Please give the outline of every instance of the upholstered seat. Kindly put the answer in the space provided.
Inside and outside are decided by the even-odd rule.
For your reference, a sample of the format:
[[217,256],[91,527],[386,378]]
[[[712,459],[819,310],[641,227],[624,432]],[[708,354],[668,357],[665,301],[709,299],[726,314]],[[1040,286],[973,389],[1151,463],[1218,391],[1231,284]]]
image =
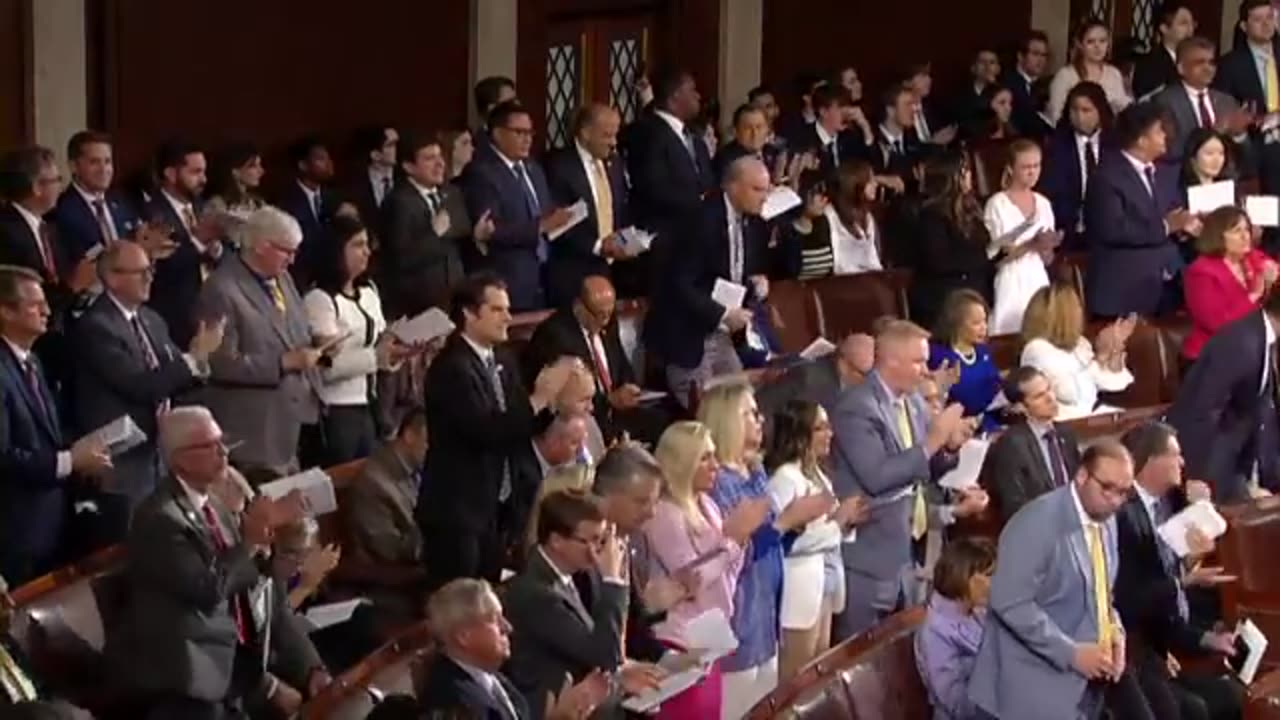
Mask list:
[[910,281],[909,270],[889,270],[823,278],[805,283],[816,293],[819,324],[823,335],[834,342],[852,333],[870,333],[874,322],[882,316],[908,317],[906,289]]
[[798,281],[779,281],[771,284],[768,300],[769,305],[777,312],[781,322],[774,328],[784,351],[788,353],[799,353],[817,337],[823,333],[819,324],[818,301],[813,289],[806,283]]

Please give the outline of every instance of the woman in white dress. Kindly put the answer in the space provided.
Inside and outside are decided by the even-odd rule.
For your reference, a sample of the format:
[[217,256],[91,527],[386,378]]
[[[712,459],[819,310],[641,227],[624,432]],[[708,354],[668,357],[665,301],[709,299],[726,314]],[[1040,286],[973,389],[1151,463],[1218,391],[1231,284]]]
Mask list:
[[1022,335],[1024,344],[1019,365],[1035,367],[1047,376],[1059,403],[1058,420],[1062,421],[1087,416],[1096,411],[1099,391],[1117,392],[1125,389],[1135,381],[1125,362],[1125,346],[1136,325],[1135,316],[1119,320],[1099,332],[1097,350],[1084,334],[1085,324],[1083,304],[1073,285],[1063,282],[1056,282],[1036,292],[1027,306],[1023,322]]
[[1053,250],[1061,241],[1062,233],[1054,231],[1055,219],[1050,201],[1034,190],[1041,172],[1041,150],[1033,141],[1022,139],[1011,142],[1005,172],[1005,189],[992,196],[985,205],[984,220],[991,238],[987,253],[997,264],[994,286],[994,304],[990,320],[990,334],[997,335],[1016,333],[1021,329],[1023,313],[1029,300],[1036,291],[1050,283],[1046,266],[1051,259]]
[[1084,22],[1076,31],[1072,51],[1073,60],[1054,75],[1050,85],[1050,95],[1045,114],[1052,123],[1057,124],[1064,111],[1067,97],[1072,88],[1081,81],[1093,81],[1101,86],[1113,111],[1118,112],[1133,102],[1130,92],[1126,87],[1124,78],[1119,69],[1107,61],[1110,45],[1110,32],[1106,25],[1095,18]]

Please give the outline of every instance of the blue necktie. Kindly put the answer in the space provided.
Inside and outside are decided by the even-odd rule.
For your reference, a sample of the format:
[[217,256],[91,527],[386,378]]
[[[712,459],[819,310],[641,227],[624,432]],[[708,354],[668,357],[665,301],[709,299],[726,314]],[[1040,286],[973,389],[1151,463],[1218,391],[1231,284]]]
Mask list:
[[[534,192],[528,175],[523,162],[516,162],[514,166],[516,173],[528,211],[531,217],[536,220],[541,217],[540,204]],[[546,261],[548,256],[548,249],[545,237],[540,236],[536,251],[540,264]]]

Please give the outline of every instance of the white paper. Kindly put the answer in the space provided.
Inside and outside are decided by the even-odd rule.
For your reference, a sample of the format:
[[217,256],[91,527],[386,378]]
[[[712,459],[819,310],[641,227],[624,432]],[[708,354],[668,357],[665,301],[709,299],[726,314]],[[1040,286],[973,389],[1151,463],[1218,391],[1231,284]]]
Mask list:
[[263,484],[258,488],[261,494],[273,499],[279,499],[296,489],[300,491],[306,501],[308,513],[315,515],[322,515],[335,511],[337,507],[336,495],[331,478],[321,468],[313,468],[301,473]]
[[584,200],[579,201],[568,207],[570,221],[560,227],[547,233],[547,239],[553,241],[580,223],[588,217],[588,209]]
[[[710,669],[710,662],[703,658],[689,659],[686,654],[667,653],[657,664],[668,670],[668,674],[661,680],[658,689],[648,690],[638,695],[627,697],[622,703],[623,708],[637,714],[647,714],[659,707],[663,702],[689,689],[702,679]],[[688,663],[692,661],[694,666],[675,670],[676,663]]]
[[354,599],[326,604],[312,606],[305,611],[304,617],[314,630],[319,630],[348,621],[358,606],[368,601],[364,598],[356,598]]
[[407,344],[413,344],[427,342],[449,334],[454,330],[455,326],[443,310],[433,307],[411,318],[402,318],[396,321],[388,328],[398,339]]
[[717,278],[713,287],[711,299],[726,308],[741,308],[746,297],[746,290],[745,286],[725,280],[721,278]]
[[1255,225],[1261,227],[1275,227],[1280,226],[1280,196],[1250,195],[1245,197],[1245,210],[1251,222]]
[[959,457],[957,466],[942,476],[937,483],[942,487],[957,490],[962,490],[977,486],[979,476],[989,445],[987,440],[974,438],[965,442],[958,452]]
[[660,400],[668,396],[668,393],[663,391],[657,391],[647,390],[641,392],[637,397],[637,402],[642,404]]
[[824,337],[819,336],[805,348],[800,353],[800,357],[811,361],[825,356],[836,350],[836,345],[832,343]]
[[1237,636],[1249,647],[1248,654],[1238,674],[1239,679],[1247,686],[1252,683],[1269,642],[1267,638],[1250,619],[1245,618],[1239,622],[1236,629]]
[[798,194],[788,186],[782,185],[773,188],[766,199],[761,214],[764,220],[769,221],[782,214],[802,204],[802,200]]
[[135,423],[129,415],[122,416],[89,434],[100,441],[105,445],[112,456],[118,456],[146,442],[148,438]]
[[1227,526],[1225,519],[1218,513],[1210,501],[1201,500],[1189,505],[1158,528],[1157,532],[1167,545],[1180,557],[1186,557],[1190,552],[1186,538],[1189,528],[1196,527],[1211,539],[1215,539],[1225,533]]
[[1188,186],[1188,197],[1189,211],[1193,213],[1208,213],[1224,206],[1235,205],[1235,181],[1227,180],[1207,184]]
[[709,669],[712,663],[737,649],[738,641],[727,618],[721,609],[713,608],[692,619],[686,627],[685,642],[689,649],[688,653],[665,657],[658,664],[673,669],[677,663],[687,665],[693,661],[693,666],[670,674],[664,678],[657,690],[651,690],[629,698],[623,702],[623,707],[634,712],[645,712],[694,685]]
[[635,257],[649,250],[655,237],[655,234],[633,226],[632,225],[617,232],[622,244],[623,251],[627,257]]

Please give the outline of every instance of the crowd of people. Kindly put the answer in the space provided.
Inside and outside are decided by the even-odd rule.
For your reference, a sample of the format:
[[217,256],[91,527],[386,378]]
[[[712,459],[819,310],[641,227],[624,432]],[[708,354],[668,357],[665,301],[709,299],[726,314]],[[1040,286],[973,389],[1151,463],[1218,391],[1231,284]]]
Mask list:
[[[379,125],[358,133],[358,162],[339,183],[329,146],[308,135],[289,148],[293,176],[266,194],[262,154],[246,143],[211,152],[180,138],[165,141],[138,183],[116,182],[110,136],[90,129],[73,135],[62,160],[38,145],[0,155],[0,569],[12,588],[111,546],[126,547],[123,609],[105,633],[110,686],[125,718],[288,718],[397,630],[426,620],[435,656],[414,696],[385,699],[369,717],[621,718],[623,703],[694,667],[699,679],[650,712],[660,718],[738,718],[828,649],[912,605],[928,608],[914,651],[935,719],[1240,718],[1245,688],[1232,677],[1179,660],[1237,654],[1234,635],[1222,628],[1213,540],[1193,528],[1181,558],[1154,529],[1189,502],[1241,502],[1280,487],[1275,234],[1236,204],[1191,212],[1196,186],[1234,179],[1240,196],[1280,192],[1276,13],[1268,0],[1242,0],[1237,45],[1219,57],[1185,4],[1171,0],[1156,11],[1157,43],[1145,57],[1120,59],[1103,22],[1078,27],[1067,62],[1054,72],[1045,33],[1027,32],[1005,73],[994,49],[975,53],[968,82],[951,98],[935,92],[929,63],[910,65],[870,101],[853,66],[798,78],[802,106],[783,112],[773,89],[758,86],[732,114],[727,137],[686,70],[638,76],[636,118],[595,102],[576,110],[569,146],[536,153],[534,118],[510,78],[488,77],[474,87],[482,128],[425,134]],[[802,359],[783,350],[771,284],[909,269],[909,317],[864,318],[871,331],[835,338],[829,355]],[[1082,447],[1069,426],[1136,382],[1125,352],[1139,329],[1171,316],[1188,319],[1179,396],[1160,420]],[[263,495],[264,482],[357,461],[359,476],[339,492],[342,546],[328,544],[303,494]],[[36,710],[51,695],[10,642],[0,646],[1,708]],[[976,485],[940,485],[974,438],[990,442]],[[367,599],[346,621],[309,626],[305,611],[353,592]],[[454,328],[436,339],[405,338],[396,328],[432,309],[445,310]],[[720,616],[735,642],[714,655],[700,644]],[[1018,335],[1018,362],[1000,367],[991,339]],[[517,314],[547,310],[526,342],[511,335]],[[1061,255],[1083,257],[1083,287],[1058,276]],[[796,207],[764,217],[782,187],[801,198]],[[645,308],[638,332],[618,312],[633,298]],[[998,544],[971,530],[994,518]]]

